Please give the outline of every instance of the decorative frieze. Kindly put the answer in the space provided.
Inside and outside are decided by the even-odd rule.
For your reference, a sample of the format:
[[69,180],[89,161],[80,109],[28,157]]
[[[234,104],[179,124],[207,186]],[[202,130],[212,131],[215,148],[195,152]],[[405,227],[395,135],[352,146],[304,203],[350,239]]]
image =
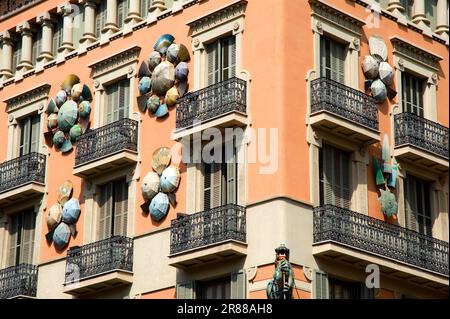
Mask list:
[[133,62],[137,62],[139,53],[142,48],[138,46],[134,46],[129,48],[114,55],[106,58],[100,61],[92,63],[93,64],[88,65],[93,71],[93,76],[94,78],[104,73],[115,69],[125,65]]
[[439,63],[442,59],[442,58],[429,52],[422,49],[415,45],[405,41],[397,37],[392,37],[391,41],[394,47],[394,54],[398,54],[408,58],[415,61],[419,62],[434,70],[439,70]]
[[19,109],[25,106],[47,98],[50,89],[50,85],[46,83],[38,87],[32,89],[26,92],[21,93],[18,95],[9,98],[3,101],[7,104],[6,110],[8,113]]

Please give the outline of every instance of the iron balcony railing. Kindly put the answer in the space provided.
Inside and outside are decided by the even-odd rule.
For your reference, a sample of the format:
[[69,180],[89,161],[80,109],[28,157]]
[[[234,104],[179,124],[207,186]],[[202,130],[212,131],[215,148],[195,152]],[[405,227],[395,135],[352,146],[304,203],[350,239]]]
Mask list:
[[113,237],[89,244],[70,248],[67,254],[65,278],[65,284],[70,284],[89,277],[116,270],[132,271],[133,267],[133,239],[123,236],[111,236]]
[[426,119],[412,113],[401,113],[394,116],[395,132],[395,145],[396,147],[409,144],[422,149],[426,151],[434,153],[445,158],[449,158],[449,130],[448,128],[437,123]]
[[36,153],[33,152],[8,161],[3,162],[0,166],[0,193],[2,193],[26,184],[34,182],[41,184],[45,184],[45,170],[46,158],[44,154]]
[[176,129],[188,127],[200,122],[209,120],[216,117],[235,111],[246,114],[246,103],[247,85],[245,81],[238,78],[234,77],[218,83],[211,85],[203,89],[188,93],[177,101],[176,118]]
[[347,120],[374,130],[378,131],[378,111],[376,102],[374,98],[362,92],[327,78],[319,78],[311,81],[311,116],[315,113],[326,111],[343,118]]
[[77,143],[75,161],[75,166],[79,166],[122,151],[127,150],[137,152],[138,130],[138,122],[128,118],[124,118],[96,129],[90,130],[83,134]]
[[170,253],[174,254],[228,240],[233,240],[242,242],[246,242],[246,209],[241,206],[233,204],[228,204],[223,206],[218,207],[193,214],[185,215],[180,215],[175,219],[171,221],[171,236]]
[[38,271],[38,267],[33,265],[27,264],[19,264],[19,265],[10,267],[0,270],[0,299],[5,299],[17,297],[22,296],[32,297],[36,297]]
[[352,211],[331,205],[326,205],[314,208],[313,229],[314,244],[331,241],[395,260],[448,276],[449,272],[448,256],[449,252],[449,246],[448,242],[442,241],[429,236]]

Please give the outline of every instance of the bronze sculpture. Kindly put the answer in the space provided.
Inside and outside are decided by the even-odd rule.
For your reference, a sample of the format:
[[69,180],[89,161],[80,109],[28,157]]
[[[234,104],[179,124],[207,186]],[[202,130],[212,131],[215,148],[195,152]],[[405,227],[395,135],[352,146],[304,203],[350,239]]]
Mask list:
[[267,290],[267,295],[268,299],[292,299],[293,288],[295,284],[294,279],[294,274],[292,266],[289,261],[289,249],[283,244],[275,249],[276,254],[275,265],[275,271],[272,280],[268,283]]

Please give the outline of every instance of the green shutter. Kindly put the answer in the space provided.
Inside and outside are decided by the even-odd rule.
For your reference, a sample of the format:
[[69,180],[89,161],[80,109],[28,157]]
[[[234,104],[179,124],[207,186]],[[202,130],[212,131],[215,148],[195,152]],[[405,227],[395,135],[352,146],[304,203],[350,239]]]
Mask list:
[[221,57],[220,55],[220,63],[219,67],[220,67],[221,76],[220,81],[226,80],[230,78],[235,76],[236,70],[236,44],[234,36],[228,37],[220,40],[219,43]]
[[20,130],[21,128],[21,137],[19,150],[20,152],[20,156],[24,155],[29,153],[30,146],[30,142],[31,120],[29,117],[22,120]]
[[241,269],[241,270],[232,273],[231,276],[231,299],[246,299],[246,275],[245,270]]
[[112,217],[112,183],[108,183],[100,187],[99,215],[98,218],[99,221],[97,231],[97,235],[99,240],[105,239],[111,237]]
[[176,286],[176,298],[179,299],[195,299],[195,283],[194,281],[190,281],[188,282],[178,283]]
[[313,276],[313,299],[329,299],[329,288],[328,277],[327,273],[324,272],[319,270],[314,270]]
[[129,109],[129,93],[130,93],[129,89],[130,83],[129,79],[124,79],[119,82],[119,92],[117,106],[118,104],[118,116],[117,120],[121,119],[126,118],[128,117]]
[[320,42],[320,77],[326,77],[338,82],[343,83],[345,82],[345,67],[346,49],[345,45],[326,37],[322,36]]
[[33,210],[28,212],[24,212],[23,215],[22,240],[21,247],[22,245],[20,262],[23,263],[32,264],[33,262],[34,235],[35,231],[35,214]]
[[19,218],[21,218],[21,216],[17,214],[18,215],[13,215],[9,217],[9,246],[8,251],[9,249],[8,260],[8,266],[12,266],[16,265],[16,258],[18,250],[19,252],[20,246],[18,240],[20,236],[19,233]]
[[31,122],[30,137],[30,152],[38,152],[39,147],[40,129],[40,116],[41,115],[37,114],[33,116],[32,115],[30,122]]
[[121,181],[114,182],[114,235],[126,236],[127,234],[128,197],[128,185],[125,180]]

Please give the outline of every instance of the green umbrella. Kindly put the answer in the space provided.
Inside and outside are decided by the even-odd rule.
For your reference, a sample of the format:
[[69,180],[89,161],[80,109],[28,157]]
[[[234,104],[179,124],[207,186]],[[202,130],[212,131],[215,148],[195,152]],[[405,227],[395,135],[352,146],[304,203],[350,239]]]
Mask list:
[[61,107],[58,113],[58,126],[61,131],[65,132],[69,132],[70,128],[76,123],[78,116],[78,107],[75,101],[69,100],[64,103]]

